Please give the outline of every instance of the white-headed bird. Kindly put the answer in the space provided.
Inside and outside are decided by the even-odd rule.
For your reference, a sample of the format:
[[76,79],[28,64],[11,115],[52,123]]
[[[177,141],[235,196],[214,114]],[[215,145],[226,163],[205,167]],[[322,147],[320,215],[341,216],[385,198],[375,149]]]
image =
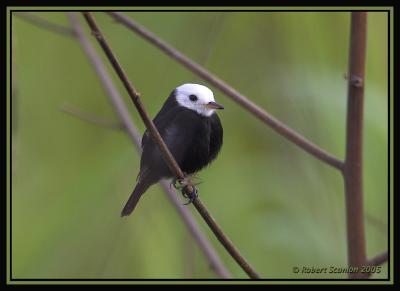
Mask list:
[[[156,116],[153,121],[156,127],[168,148],[183,172],[190,175],[197,172],[214,160],[220,151],[223,141],[223,130],[218,116],[215,111],[217,109],[223,109],[223,106],[215,102],[213,92],[205,86],[197,84],[192,84],[188,83],[180,86],[173,90],[161,109]],[[146,129],[142,139],[142,152],[140,164],[140,171],[138,175],[136,186],[121,213],[121,216],[126,216],[132,213],[144,192],[152,185],[156,183],[163,178],[170,178],[174,176],[164,160],[157,144],[156,145]]]

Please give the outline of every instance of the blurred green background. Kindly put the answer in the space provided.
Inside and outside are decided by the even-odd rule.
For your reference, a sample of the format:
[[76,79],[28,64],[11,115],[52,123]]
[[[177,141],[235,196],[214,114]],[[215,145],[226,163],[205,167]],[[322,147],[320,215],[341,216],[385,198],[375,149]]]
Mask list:
[[[12,18],[12,54],[14,90],[12,108],[12,278],[216,278],[207,261],[191,238],[175,210],[159,187],[154,185],[141,200],[133,216],[121,219],[119,214],[134,186],[139,164],[139,158],[128,137],[121,131],[108,129],[82,121],[61,111],[66,104],[117,122],[116,114],[77,40],[41,29],[14,14]],[[292,273],[294,266],[346,267],[347,259],[343,182],[340,173],[299,149],[245,111],[215,88],[211,87],[218,102],[224,104],[225,110],[219,113],[224,129],[224,145],[221,153],[213,165],[198,175],[203,182],[199,187],[201,198],[215,218],[243,254],[265,278],[347,278],[344,274],[310,275]],[[339,158],[344,158],[347,83],[345,77],[348,62],[349,12],[206,12],[131,12],[127,14],[230,84],[276,117]],[[367,253],[370,258],[387,249],[388,161],[388,107],[387,84],[388,20],[385,12],[374,12],[368,14],[368,40],[366,72],[364,149],[364,177]],[[151,45],[102,13],[95,13],[95,17],[133,83],[142,95],[144,104],[152,116],[156,114],[172,89],[186,82],[204,82]],[[248,278],[226,253],[192,207],[188,205],[235,278]],[[66,15],[60,12],[38,12],[34,14],[59,24],[69,25]],[[119,81],[114,78],[138,127],[142,133],[144,126]],[[381,272],[371,278],[387,278],[386,263]]]

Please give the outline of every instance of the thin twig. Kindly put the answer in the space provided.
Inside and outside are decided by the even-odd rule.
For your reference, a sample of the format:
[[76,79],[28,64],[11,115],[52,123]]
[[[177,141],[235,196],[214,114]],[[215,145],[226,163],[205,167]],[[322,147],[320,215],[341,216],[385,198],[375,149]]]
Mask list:
[[87,122],[95,124],[106,128],[113,129],[124,129],[124,125],[121,123],[115,122],[95,115],[87,112],[85,112],[74,106],[68,104],[64,104],[60,109],[62,111]]
[[26,21],[34,25],[52,32],[54,32],[57,34],[62,34],[66,36],[74,37],[74,32],[71,28],[58,24],[52,22],[31,13],[25,12],[21,12],[15,11],[17,12],[13,12],[13,14],[21,19]]
[[[376,256],[369,260],[368,259],[367,265],[370,266],[378,266],[382,265],[387,262],[389,258],[388,251],[385,252]],[[367,273],[366,276],[370,277],[370,276],[374,274],[373,269],[371,269],[372,272]]]
[[[360,268],[367,264],[364,224],[363,196],[362,179],[362,161],[363,113],[364,83],[366,48],[367,12],[351,12],[351,26],[349,55],[348,88],[347,121],[346,144],[346,156],[343,171],[345,183],[346,209],[347,240],[348,248],[348,266]],[[349,278],[366,278],[366,273],[349,273]]]
[[340,170],[342,169],[343,162],[310,141],[283,123],[254,103],[223,81],[198,64],[193,61],[161,39],[157,36],[128,17],[118,12],[108,12],[113,18],[127,27],[147,40],[169,56],[177,61],[194,73],[198,75],[219,89],[236,102],[255,116],[268,125],[277,132],[307,152],[329,165]]
[[203,50],[198,57],[198,64],[204,66],[209,59],[213,50],[215,49],[215,44],[218,40],[223,27],[223,25],[225,21],[228,14],[224,13],[220,14],[219,12],[218,14],[214,15],[214,19],[212,20],[211,31],[207,38],[204,42],[204,48]]
[[[126,108],[122,98],[112,81],[112,80],[107,71],[105,66],[83,31],[81,24],[79,22],[75,13],[68,13],[70,21],[82,47],[94,68],[96,73],[100,79],[102,84],[107,92],[114,107],[125,128],[128,135],[131,139],[138,150],[141,151],[141,139],[138,131],[134,125]],[[164,180],[160,182],[162,187],[182,218],[182,219],[202,251],[210,262],[211,267],[221,278],[231,278],[231,275],[221,261],[218,255],[208,240],[201,231],[199,226],[189,210],[182,205],[174,190],[171,189],[167,181]]]
[[385,252],[376,256],[369,260],[368,261],[367,265],[372,266],[378,266],[383,264],[387,262],[388,260],[389,254],[388,256],[388,251]]
[[[152,121],[149,117],[144,108],[139,95],[128,79],[127,76],[110,48],[103,35],[100,31],[93,17],[90,12],[83,12],[84,16],[94,35],[110,61],[117,74],[120,78],[125,87],[142,119],[150,133],[154,141],[158,145],[164,159],[168,165],[175,177],[181,180],[185,178],[182,171],[170,152]],[[225,248],[248,275],[252,278],[259,278],[259,276],[228,238],[226,236],[199,199],[195,197],[191,197],[196,208]],[[193,195],[194,191],[194,187],[189,183],[182,189],[187,194]]]

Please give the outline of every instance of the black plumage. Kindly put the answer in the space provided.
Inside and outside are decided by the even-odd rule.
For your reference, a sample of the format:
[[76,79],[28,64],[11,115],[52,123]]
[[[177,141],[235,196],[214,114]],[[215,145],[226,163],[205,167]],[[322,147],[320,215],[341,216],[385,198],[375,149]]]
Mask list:
[[[200,170],[210,163],[217,157],[223,142],[223,130],[218,115],[214,112],[208,116],[181,105],[177,100],[177,88],[170,95],[153,121],[164,141],[182,170],[187,174],[192,174]],[[146,129],[142,139],[142,153],[140,165],[140,171],[137,180],[137,184],[121,213],[121,216],[129,215],[134,209],[143,193],[151,186],[163,178],[169,178],[173,176],[170,170],[164,160],[157,146]],[[188,98],[194,102],[198,102],[196,95],[191,94],[187,94],[183,97]],[[222,109],[222,106],[214,102],[209,102],[216,107],[213,109]]]

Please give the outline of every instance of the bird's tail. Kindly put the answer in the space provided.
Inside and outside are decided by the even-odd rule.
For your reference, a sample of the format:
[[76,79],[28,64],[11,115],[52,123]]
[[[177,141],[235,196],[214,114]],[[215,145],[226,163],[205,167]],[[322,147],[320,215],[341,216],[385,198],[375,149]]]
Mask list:
[[130,215],[133,211],[142,195],[154,182],[147,178],[143,179],[139,179],[139,181],[135,187],[135,188],[130,196],[121,213],[121,217]]

